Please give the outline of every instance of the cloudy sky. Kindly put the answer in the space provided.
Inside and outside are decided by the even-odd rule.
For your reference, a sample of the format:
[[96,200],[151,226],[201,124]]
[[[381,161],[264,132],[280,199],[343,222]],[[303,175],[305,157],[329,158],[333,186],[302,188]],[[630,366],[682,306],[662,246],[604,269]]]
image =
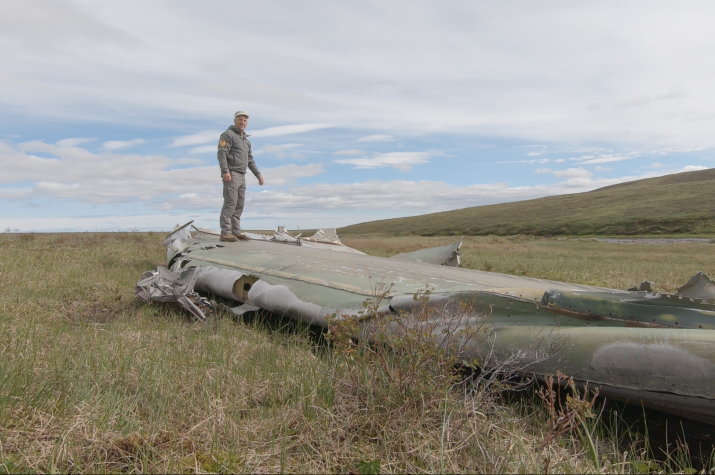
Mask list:
[[254,157],[267,182],[263,188],[250,176],[244,229],[340,227],[352,223],[589,190],[625,181],[715,166],[715,27],[715,3],[679,1],[379,1],[147,1],[25,0],[0,2],[0,228],[23,231],[165,229],[194,218],[199,226],[217,228],[222,197],[216,150],[219,134],[232,123],[234,110],[247,110]]

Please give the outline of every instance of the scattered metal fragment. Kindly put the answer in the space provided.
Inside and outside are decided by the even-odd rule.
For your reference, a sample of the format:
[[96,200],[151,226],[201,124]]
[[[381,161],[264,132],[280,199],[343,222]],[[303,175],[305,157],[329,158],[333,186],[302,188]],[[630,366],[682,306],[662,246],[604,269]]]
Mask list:
[[277,231],[275,233],[270,239],[272,241],[288,243],[297,244],[299,243],[299,237],[294,236],[287,231],[284,226],[279,226]]
[[170,262],[174,256],[182,252],[191,244],[192,236],[188,228],[193,222],[193,220],[182,226],[177,225],[172,233],[167,236],[164,241],[164,246],[167,247],[167,261]]
[[715,299],[715,282],[701,271],[696,274],[683,286],[678,289],[676,295],[680,297],[685,297],[695,299]]
[[144,273],[136,286],[135,291],[137,297],[144,302],[151,302],[172,303],[180,305],[192,314],[197,320],[206,321],[206,314],[212,310],[212,304],[193,290],[196,281],[201,272],[201,268],[191,267],[179,274],[173,272],[163,266],[159,266],[156,271],[149,271]]
[[326,230],[319,229],[313,236],[309,237],[303,238],[303,241],[318,242],[339,245],[343,245],[339,238],[335,229],[324,229]]
[[652,283],[648,281],[643,281],[637,286],[632,287],[627,290],[632,291],[640,291],[653,292],[652,285]]
[[241,316],[247,313],[253,312],[261,310],[260,307],[248,304],[245,304],[233,307],[229,307],[226,305],[221,304],[217,304],[217,307],[222,309],[236,316]]
[[459,250],[463,242],[463,236],[458,243],[450,245],[442,246],[425,249],[407,253],[398,254],[391,257],[391,259],[414,262],[448,266],[455,267],[460,267],[460,257]]

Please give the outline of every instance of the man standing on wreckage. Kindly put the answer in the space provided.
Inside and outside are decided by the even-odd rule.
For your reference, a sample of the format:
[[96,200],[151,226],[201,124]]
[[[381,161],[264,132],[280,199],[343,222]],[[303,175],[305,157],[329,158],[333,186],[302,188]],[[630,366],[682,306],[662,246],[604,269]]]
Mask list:
[[242,214],[245,202],[245,192],[246,188],[245,175],[247,167],[257,177],[260,186],[264,185],[264,180],[253,159],[251,148],[251,144],[245,131],[249,117],[245,111],[239,111],[234,114],[234,124],[221,134],[217,154],[222,176],[224,203],[220,214],[221,241],[234,242],[238,240],[250,240],[248,236],[242,232],[240,225],[240,218]]

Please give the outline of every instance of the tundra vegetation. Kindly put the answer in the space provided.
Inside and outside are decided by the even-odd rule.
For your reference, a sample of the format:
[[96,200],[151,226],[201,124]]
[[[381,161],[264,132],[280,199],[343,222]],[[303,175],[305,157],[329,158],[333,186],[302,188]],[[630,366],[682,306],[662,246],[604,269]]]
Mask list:
[[[704,470],[714,467],[712,456],[673,439],[664,452],[653,447],[645,436],[593,403],[592,394],[556,391],[556,382],[531,392],[532,397],[511,397],[512,382],[487,377],[467,365],[455,370],[455,358],[436,350],[418,330],[397,342],[378,324],[372,330],[370,342],[355,339],[355,321],[335,322],[326,341],[311,334],[310,329],[269,320],[235,321],[219,313],[206,324],[193,323],[185,312],[164,306],[139,304],[132,291],[142,272],[164,264],[163,234],[139,233],[21,234],[0,233],[0,472],[345,472],[356,473],[401,472],[599,472],[637,473]],[[715,246],[710,244],[618,245],[589,240],[518,237],[466,237],[462,254],[465,267],[624,289],[648,278],[659,291],[673,291],[698,270],[715,275]],[[397,238],[345,237],[344,243],[372,254],[384,256],[452,242],[455,238]],[[366,303],[367,314],[379,303],[379,291],[375,300]],[[554,375],[554,379],[568,380],[568,375]]]

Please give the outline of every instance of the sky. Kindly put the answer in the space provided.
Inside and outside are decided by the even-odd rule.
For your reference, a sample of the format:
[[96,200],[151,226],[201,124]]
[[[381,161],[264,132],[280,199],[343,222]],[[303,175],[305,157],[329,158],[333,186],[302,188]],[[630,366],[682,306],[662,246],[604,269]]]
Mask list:
[[406,0],[346,2],[334,1],[151,1],[26,0],[0,3],[0,232],[169,230],[192,219],[197,226],[217,229],[223,191],[216,153],[220,133],[232,124],[234,111],[247,110],[254,158],[266,182],[261,188],[250,172],[242,227],[248,230],[336,228],[355,223],[592,190],[615,183],[715,167],[715,3],[710,1],[435,1]]

